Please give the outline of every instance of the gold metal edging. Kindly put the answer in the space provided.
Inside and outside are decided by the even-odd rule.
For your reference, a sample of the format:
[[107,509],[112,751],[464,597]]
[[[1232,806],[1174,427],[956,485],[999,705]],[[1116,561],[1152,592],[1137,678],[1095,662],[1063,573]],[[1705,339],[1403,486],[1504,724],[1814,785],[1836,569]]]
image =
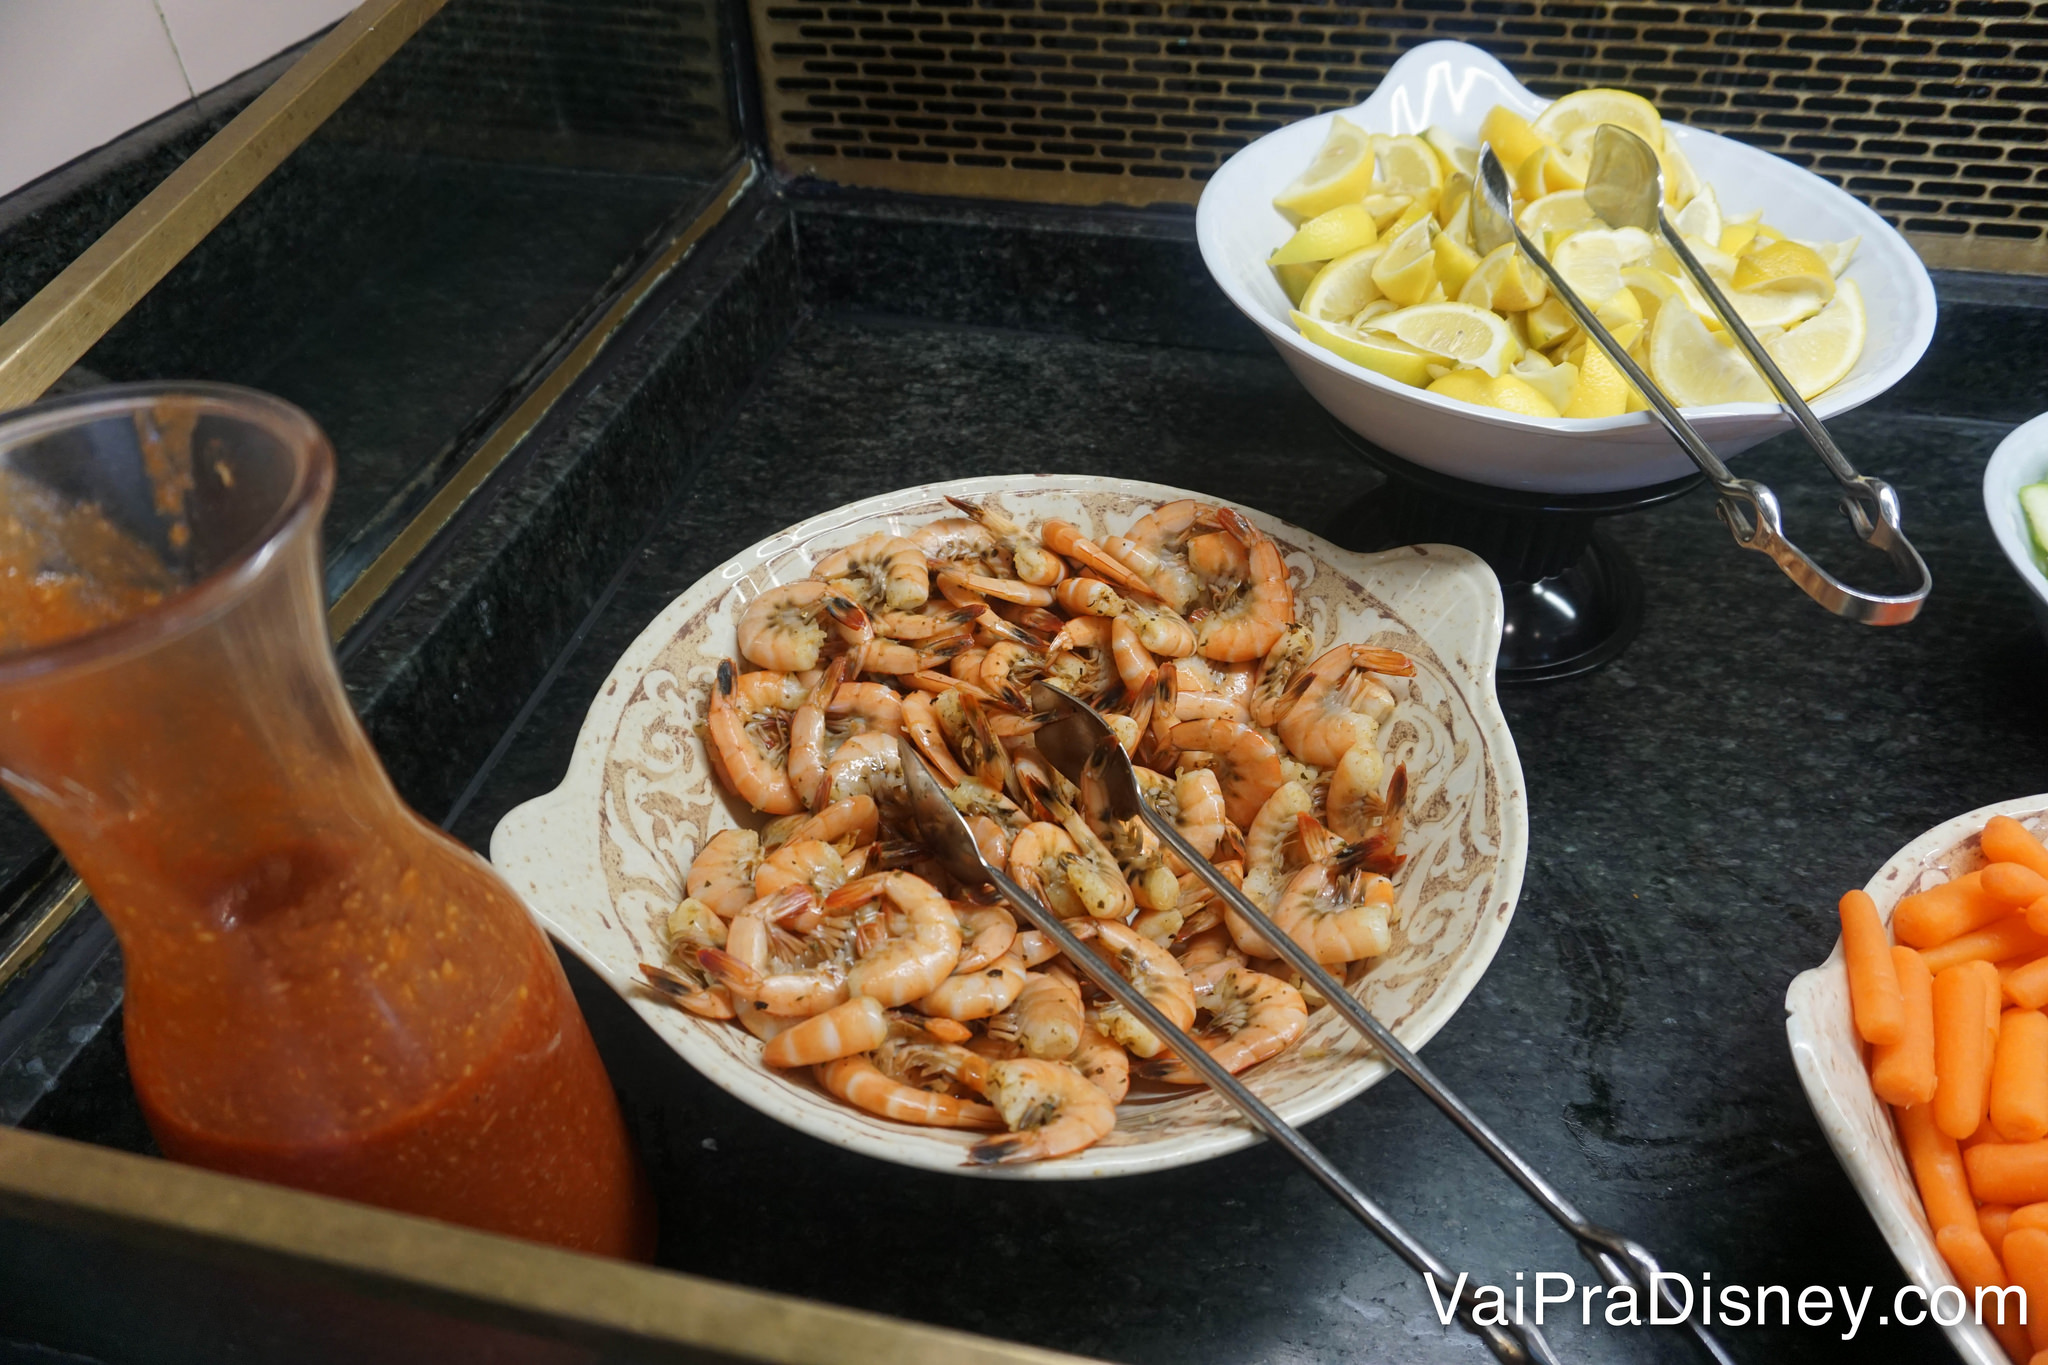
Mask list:
[[0,987],[36,957],[47,942],[89,900],[89,894],[82,882],[73,876],[57,901],[47,909],[25,934],[0,956]]
[[444,4],[446,0],[366,0],[0,327],[0,411],[32,402],[77,361]]
[[679,265],[702,237],[718,224],[759,175],[758,167],[749,157],[733,170],[708,206],[643,269],[561,361],[551,368],[513,412],[494,428],[471,455],[329,609],[330,636],[337,640],[360,621],[487,479],[531,433],[555,403],[590,366],[621,327],[662,280]]
[[127,1235],[168,1233],[242,1254],[257,1253],[267,1266],[340,1277],[373,1294],[401,1288],[460,1316],[614,1345],[624,1338],[782,1365],[1083,1365],[1081,1358],[612,1260],[579,1254],[34,1133],[0,1129],[0,1212],[82,1228],[108,1228]]

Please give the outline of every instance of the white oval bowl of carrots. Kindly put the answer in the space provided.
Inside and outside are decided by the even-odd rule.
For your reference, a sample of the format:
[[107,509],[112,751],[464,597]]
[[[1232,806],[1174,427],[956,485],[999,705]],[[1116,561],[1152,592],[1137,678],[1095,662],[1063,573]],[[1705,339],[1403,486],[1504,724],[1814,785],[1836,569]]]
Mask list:
[[[2048,1365],[2048,1013],[2048,794],[1991,805],[1936,826],[1900,851],[1861,891],[1848,892],[1839,906],[1844,935],[1826,962],[1796,978],[1787,994],[1787,1032],[1801,1082],[1832,1146],[1908,1277],[1929,1294],[1952,1285],[1973,1308],[1981,1285],[2014,1285],[2028,1290],[2030,1326],[1976,1326],[1973,1312],[1945,1330],[1963,1359],[1975,1365]],[[1984,1297],[1989,1317],[1998,1296]]]

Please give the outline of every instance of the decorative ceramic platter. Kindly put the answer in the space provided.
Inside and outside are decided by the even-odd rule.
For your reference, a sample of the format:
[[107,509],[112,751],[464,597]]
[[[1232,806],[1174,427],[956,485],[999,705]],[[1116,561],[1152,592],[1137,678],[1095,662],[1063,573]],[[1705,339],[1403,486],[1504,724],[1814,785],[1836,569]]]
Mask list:
[[[1957,1282],[1940,1255],[1889,1113],[1871,1089],[1861,1041],[1854,1031],[1840,940],[1826,962],[1794,979],[1786,998],[1788,1038],[1802,1085],[1830,1143],[1908,1277],[1928,1292]],[[1904,847],[1865,886],[1886,925],[1901,898],[1964,875],[1985,865],[1978,838],[1986,821],[1997,814],[2015,818],[2038,837],[2048,836],[2048,793],[1990,805],[1942,823]],[[1960,1356],[1972,1365],[2009,1365],[1992,1332],[1967,1320],[1944,1329]]]
[[[672,602],[622,656],[592,703],[562,785],[508,813],[493,834],[491,858],[553,933],[632,1004],[655,1032],[707,1078],[759,1111],[832,1144],[910,1166],[1009,1178],[1070,1179],[1144,1172],[1206,1159],[1249,1145],[1257,1135],[1207,1090],[1125,1102],[1115,1130],[1095,1147],[1059,1161],[1010,1167],[967,1167],[963,1159],[976,1134],[898,1124],[851,1109],[813,1086],[807,1073],[773,1073],[760,1060],[761,1044],[738,1027],[693,1018],[636,986],[638,962],[665,960],[660,922],[681,897],[685,871],[703,842],[722,828],[765,822],[716,784],[700,732],[717,663],[735,652],[735,624],[747,604],[766,587],[802,579],[821,556],[882,528],[898,533],[952,513],[941,493],[996,498],[1024,526],[1063,517],[1095,539],[1122,530],[1157,505],[1194,494],[1147,483],[1061,475],[984,478],[903,490],[835,509],[768,538],[722,565]],[[1479,558],[1459,548],[1426,545],[1371,555],[1350,552],[1247,507],[1238,509],[1280,544],[1292,572],[1298,614],[1323,646],[1337,640],[1399,648],[1416,661],[1413,679],[1389,679],[1400,705],[1381,735],[1389,763],[1407,763],[1411,790],[1394,946],[1351,989],[1412,1048],[1429,1041],[1465,999],[1492,959],[1509,923],[1523,878],[1528,827],[1521,769],[1493,689],[1503,610],[1496,578]],[[1390,1068],[1325,1010],[1293,1049],[1247,1074],[1252,1088],[1290,1122],[1302,1123],[1332,1109],[1387,1076]]]

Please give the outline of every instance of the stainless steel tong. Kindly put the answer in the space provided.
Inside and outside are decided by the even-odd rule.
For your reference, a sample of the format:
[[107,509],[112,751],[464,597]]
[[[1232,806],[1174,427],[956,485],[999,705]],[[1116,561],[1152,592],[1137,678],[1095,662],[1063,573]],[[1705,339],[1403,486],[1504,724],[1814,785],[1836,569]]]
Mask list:
[[[1210,1085],[1282,1149],[1307,1168],[1332,1195],[1418,1273],[1434,1276],[1442,1287],[1457,1280],[1438,1257],[1356,1187],[1317,1148],[1270,1109],[1067,928],[1063,920],[1007,875],[984,859],[964,819],[908,737],[899,737],[898,748],[912,815],[923,845],[951,875],[967,885],[991,885],[1034,926],[1057,943],[1074,965],[1145,1024]],[[1557,1365],[1557,1359],[1537,1327],[1494,1325],[1475,1321],[1475,1304],[1466,1296],[1459,1307],[1460,1320],[1485,1342],[1499,1360],[1517,1365]],[[1134,794],[1136,785],[1126,760],[1124,771]],[[1091,709],[1092,724],[1107,728]]]
[[[1077,784],[1085,774],[1100,783],[1107,794],[1109,813],[1118,820],[1140,819],[1220,897],[1259,932],[1280,956],[1312,983],[1344,1021],[1369,1040],[1397,1071],[1409,1079],[1576,1241],[1609,1285],[1633,1284],[1642,1294],[1658,1295],[1660,1265],[1647,1248],[1620,1233],[1594,1224],[1505,1142],[1303,948],[1188,843],[1170,821],[1141,797],[1132,763],[1105,720],[1092,707],[1051,684],[1039,683],[1033,689],[1034,710],[1052,717],[1033,735],[1037,748],[1054,767]],[[1692,1313],[1684,1321],[1709,1356],[1721,1365],[1733,1365],[1732,1359]],[[1666,1292],[1664,1298],[1676,1322],[1679,1303]],[[1176,1055],[1190,1056],[1175,1043]]]
[[1611,123],[1597,129],[1585,195],[1594,212],[1611,227],[1637,227],[1662,240],[1759,371],[1842,489],[1841,507],[1860,540],[1887,555],[1913,588],[1900,596],[1867,593],[1841,583],[1784,536],[1779,502],[1769,488],[1755,480],[1737,479],[1647,373],[1619,345],[1544,254],[1514,220],[1507,173],[1489,145],[1481,149],[1471,204],[1475,242],[1482,254],[1512,240],[1536,266],[1582,326],[1640,392],[1720,494],[1717,510],[1740,546],[1766,554],[1815,601],[1840,616],[1872,625],[1899,625],[1914,619],[1932,587],[1928,568],[1902,531],[1897,493],[1886,481],[1859,475],[1664,214],[1662,172],[1654,150],[1637,135]]

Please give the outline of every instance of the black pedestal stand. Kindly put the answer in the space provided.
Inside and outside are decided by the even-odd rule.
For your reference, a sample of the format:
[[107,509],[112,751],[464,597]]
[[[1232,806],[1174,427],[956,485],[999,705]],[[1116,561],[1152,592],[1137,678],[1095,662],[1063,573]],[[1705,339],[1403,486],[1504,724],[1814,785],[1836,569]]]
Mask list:
[[1497,673],[1503,683],[1535,682],[1571,676],[1598,667],[1620,654],[1640,626],[1643,604],[1641,577],[1624,552],[1594,525],[1601,518],[1644,509],[1682,496],[1703,481],[1699,474],[1650,487],[1595,494],[1562,494],[1519,491],[1471,482],[1430,470],[1388,454],[1333,422],[1346,443],[1387,477],[1385,484],[1352,504],[1335,521],[1333,538],[1353,549],[1374,550],[1421,542],[1449,543],[1474,551],[1494,569],[1503,587],[1506,620]]

